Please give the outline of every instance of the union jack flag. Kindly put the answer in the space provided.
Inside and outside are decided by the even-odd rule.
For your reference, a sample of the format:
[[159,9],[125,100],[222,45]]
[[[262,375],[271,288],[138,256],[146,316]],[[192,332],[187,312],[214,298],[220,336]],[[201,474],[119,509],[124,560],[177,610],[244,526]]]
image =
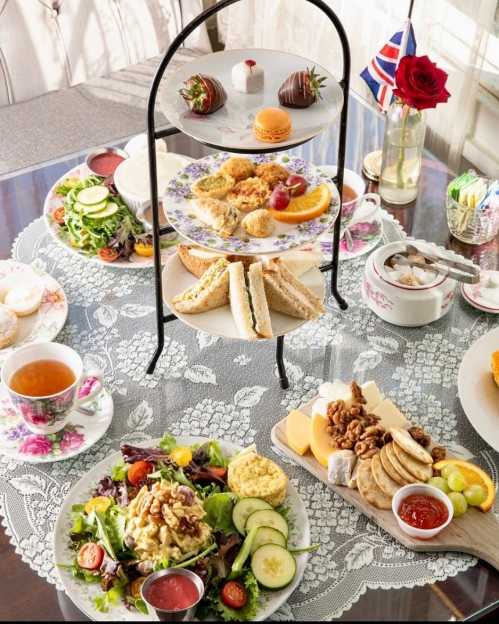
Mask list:
[[374,96],[380,107],[383,111],[387,110],[393,98],[393,89],[395,86],[395,73],[401,58],[407,55],[414,55],[416,50],[416,40],[411,22],[408,18],[400,30],[396,32],[370,62],[360,75],[367,84]]

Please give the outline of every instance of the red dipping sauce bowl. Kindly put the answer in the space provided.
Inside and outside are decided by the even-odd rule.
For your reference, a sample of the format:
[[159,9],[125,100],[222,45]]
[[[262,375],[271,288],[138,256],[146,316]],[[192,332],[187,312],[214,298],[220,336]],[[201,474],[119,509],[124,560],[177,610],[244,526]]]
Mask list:
[[203,581],[198,575],[188,570],[180,568],[170,568],[153,573],[147,577],[141,588],[142,599],[146,604],[151,615],[155,615],[162,621],[168,621],[172,622],[193,620],[196,606],[202,598],[205,590]]
[[424,540],[432,538],[449,525],[453,517],[453,506],[447,494],[432,486],[424,484],[412,484],[401,487],[392,498],[392,510],[402,531],[412,537]]
[[103,147],[88,154],[86,158],[86,165],[90,172],[95,175],[106,178],[113,175],[119,164],[129,157],[128,156],[127,152],[118,148],[108,147]]

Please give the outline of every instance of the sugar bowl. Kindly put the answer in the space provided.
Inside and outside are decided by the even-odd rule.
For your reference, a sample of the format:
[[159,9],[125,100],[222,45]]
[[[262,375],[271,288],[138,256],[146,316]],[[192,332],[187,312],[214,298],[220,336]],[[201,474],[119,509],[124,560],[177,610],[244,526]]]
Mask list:
[[[443,252],[434,244],[419,240],[417,241],[398,241],[389,243],[379,248],[371,254],[366,263],[362,287],[362,295],[367,306],[382,319],[395,325],[409,327],[423,326],[441,318],[449,311],[455,294],[456,280],[450,276],[456,276],[463,281],[475,281],[479,280],[478,267],[448,249]],[[462,274],[451,267],[458,267]]]

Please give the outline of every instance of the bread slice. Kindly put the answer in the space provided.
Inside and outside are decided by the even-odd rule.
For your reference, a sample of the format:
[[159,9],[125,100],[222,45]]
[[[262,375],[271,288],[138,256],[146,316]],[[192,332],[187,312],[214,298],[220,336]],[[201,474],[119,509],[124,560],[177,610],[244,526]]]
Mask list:
[[261,261],[250,265],[247,275],[247,283],[251,301],[251,306],[253,314],[254,328],[259,336],[266,338],[272,338],[273,334],[269,310],[265,291],[262,266]]
[[229,293],[231,310],[236,326],[241,337],[247,340],[254,340],[258,337],[253,327],[253,322],[249,294],[246,286],[243,262],[234,262],[229,265],[228,274],[229,272]]
[[207,269],[219,259],[225,257],[225,255],[221,253],[206,250],[200,247],[194,245],[180,244],[177,247],[177,252],[180,259],[186,269],[197,277],[200,278]]
[[173,298],[173,304],[175,309],[181,313],[192,314],[205,312],[229,304],[229,274],[228,270],[229,264],[225,258],[220,258],[206,270],[196,284],[186,290],[182,293]]

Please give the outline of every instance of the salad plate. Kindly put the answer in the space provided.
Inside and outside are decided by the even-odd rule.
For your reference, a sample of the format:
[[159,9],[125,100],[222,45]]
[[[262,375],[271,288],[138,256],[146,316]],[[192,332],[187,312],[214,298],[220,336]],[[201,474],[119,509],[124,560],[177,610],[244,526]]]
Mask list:
[[248,157],[255,165],[274,163],[283,167],[291,174],[302,176],[308,184],[309,190],[326,184],[331,193],[329,208],[318,217],[295,224],[274,221],[274,231],[267,237],[250,237],[240,224],[230,237],[224,238],[211,229],[193,213],[196,206],[192,186],[203,177],[216,174],[224,163],[232,156],[228,153],[222,152],[207,156],[187,166],[172,179],[164,195],[163,208],[167,219],[180,235],[194,243],[203,247],[233,254],[248,255],[274,254],[298,247],[315,240],[323,233],[332,229],[339,212],[339,193],[327,174],[321,172],[319,168],[309,162],[297,157],[285,154],[263,154]]
[[[68,251],[78,256],[105,266],[121,269],[141,269],[154,267],[153,255],[141,255],[132,249],[130,254],[120,255],[111,261],[112,255],[107,261],[101,251],[102,257],[98,254],[100,250],[106,251],[110,240],[115,240],[122,236],[130,239],[133,248],[135,243],[141,243],[149,249],[148,254],[152,253],[151,242],[142,225],[133,215],[119,195],[111,196],[112,203],[118,206],[118,211],[103,219],[96,220],[94,225],[87,219],[83,230],[79,228],[70,233],[67,226],[54,218],[57,210],[65,206],[65,200],[73,208],[77,202],[76,197],[78,191],[86,187],[102,185],[103,178],[91,175],[86,165],[82,163],[69,171],[56,181],[47,194],[43,208],[46,225],[52,237]],[[161,237],[162,246],[161,255],[163,260],[173,253],[180,238],[175,232]]]
[[85,408],[95,412],[90,416],[74,410],[66,425],[58,432],[51,434],[35,434],[28,429],[21,418],[13,407],[6,390],[0,385],[0,454],[22,462],[36,464],[66,460],[76,456],[86,451],[102,438],[111,424],[114,410],[112,396],[105,388],[91,401],[85,404]]
[[39,284],[43,290],[41,304],[35,312],[26,316],[18,317],[18,329],[15,342],[11,345],[0,350],[0,366],[10,353],[20,347],[31,343],[51,341],[55,339],[65,324],[68,313],[68,304],[65,293],[60,285],[52,276],[29,265],[12,260],[0,260],[0,289],[4,289],[21,283],[27,285],[34,283]]
[[[301,581],[308,558],[310,531],[306,508],[297,491],[277,465],[257,454],[254,448],[244,450],[231,442],[210,440],[200,437],[183,437],[176,439],[167,433],[162,439],[151,440],[145,449],[122,444],[121,450],[99,463],[79,480],[66,496],[59,513],[54,530],[54,557],[61,583],[66,593],[80,611],[93,620],[106,621],[146,621],[157,618],[149,614],[141,597],[140,586],[151,571],[179,565],[204,577],[206,590],[197,615],[220,621],[230,613],[233,619],[256,621],[265,620],[286,601]],[[294,573],[288,576],[282,589],[266,591],[256,578],[261,578],[254,562],[255,547],[246,563],[235,555],[246,541],[241,525],[245,527],[247,510],[234,511],[243,500],[257,501],[257,509],[266,509],[288,533],[287,546],[277,546],[295,561]],[[280,506],[272,506],[261,499],[237,498],[226,483],[242,473],[240,467],[253,461],[254,456],[273,466],[284,477],[279,496]],[[149,514],[154,508],[144,506],[144,495],[161,495],[166,502],[155,522],[169,522],[170,512],[164,508],[173,503],[185,507],[196,530],[191,531],[191,538],[184,542],[181,525],[169,524],[171,533],[155,532],[157,542],[163,544],[160,561],[153,543],[142,540],[142,530],[148,531]],[[222,604],[222,589],[230,572],[246,592],[247,602],[239,612]],[[86,549],[101,548],[100,564],[92,571],[79,565],[90,565],[81,552]],[[235,550],[230,557],[226,546],[229,542]],[[230,468],[236,455],[239,468]],[[291,554],[287,549],[305,552]],[[252,537],[260,530],[255,525]],[[128,544],[134,547],[133,559]],[[211,566],[216,563],[217,574]],[[97,543],[89,547],[89,540]]]
[[[160,103],[164,113],[174,126],[198,141],[216,148],[256,153],[287,148],[300,144],[318,135],[335,122],[339,115],[343,104],[343,93],[334,76],[324,68],[303,57],[287,52],[265,49],[246,49],[242,50],[227,50],[205,55],[183,65],[164,80],[160,95]],[[279,106],[278,91],[283,82],[294,72],[304,70],[313,66],[318,74],[325,77],[320,99],[307,109],[286,108],[291,115],[292,131],[287,140],[271,145],[257,140],[252,132],[256,113],[262,108]],[[179,93],[188,77],[199,73],[215,77],[220,81],[227,94],[227,99],[223,107],[211,114],[201,115],[190,112]],[[231,73],[233,66],[249,58],[264,69],[265,75],[263,89],[255,93],[242,93],[233,89]]]

